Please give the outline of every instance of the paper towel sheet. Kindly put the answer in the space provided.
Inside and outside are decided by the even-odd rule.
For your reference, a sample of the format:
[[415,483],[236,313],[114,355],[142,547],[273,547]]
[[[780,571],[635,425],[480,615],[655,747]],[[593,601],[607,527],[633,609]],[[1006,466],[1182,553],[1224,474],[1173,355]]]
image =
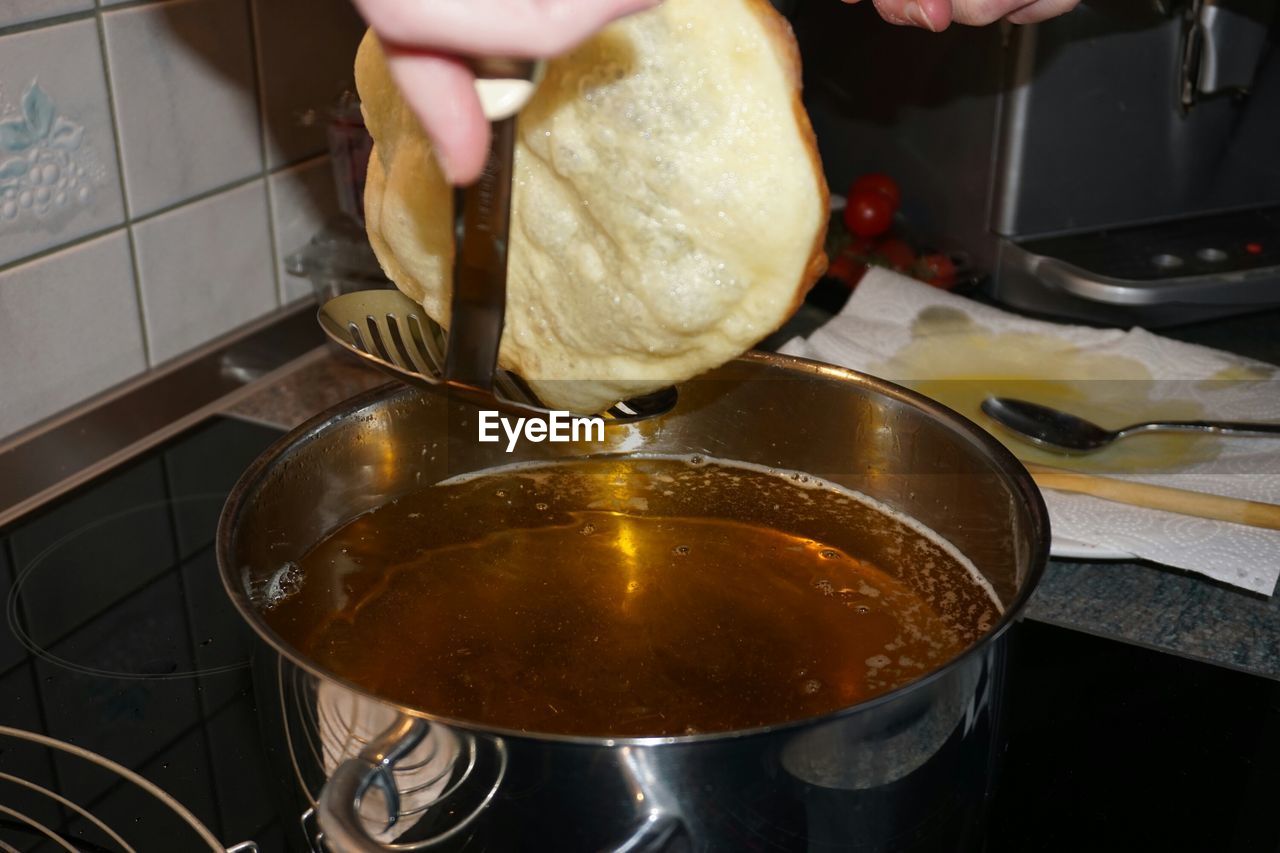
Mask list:
[[[1210,418],[1280,421],[1280,369],[1215,350],[1166,339],[1142,330],[1093,329],[1027,319],[950,294],[886,270],[873,269],[867,273],[841,313],[805,339],[796,338],[782,348],[782,352],[860,370],[905,383],[947,376],[946,355],[933,359],[937,367],[893,365],[894,359],[916,340],[921,317],[950,317],[995,339],[987,364],[1006,358],[1028,371],[1027,352],[1018,352],[1018,335],[1060,338],[1066,351],[1086,353],[1089,359],[1143,364],[1152,381],[1143,386],[1157,396],[1194,397]],[[1280,572],[1280,532],[1132,507],[1081,495],[1045,491],[1055,542],[1064,552],[1071,541],[1188,570],[1258,593],[1272,595]],[[1168,472],[1140,474],[1107,473],[1127,479],[1280,504],[1280,440],[1211,438],[1223,442],[1214,459],[1190,462]],[[1225,375],[1253,378],[1234,381],[1202,381]],[[1013,343],[1000,350],[1000,340]],[[1147,436],[1125,441],[1149,441]]]

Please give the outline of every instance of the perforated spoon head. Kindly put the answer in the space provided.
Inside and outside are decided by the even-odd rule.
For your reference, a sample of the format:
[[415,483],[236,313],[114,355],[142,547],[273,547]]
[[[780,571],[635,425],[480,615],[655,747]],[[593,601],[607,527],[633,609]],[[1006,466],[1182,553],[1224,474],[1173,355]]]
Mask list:
[[[544,418],[551,413],[518,378],[502,370],[495,372],[493,392],[446,379],[443,371],[447,349],[447,336],[416,302],[397,290],[386,289],[349,292],[328,301],[318,310],[318,321],[329,338],[373,366],[403,381],[433,392],[450,394],[479,406],[492,408],[521,416]],[[635,422],[664,414],[676,406],[677,392],[673,386],[616,404],[601,415],[616,423]]]

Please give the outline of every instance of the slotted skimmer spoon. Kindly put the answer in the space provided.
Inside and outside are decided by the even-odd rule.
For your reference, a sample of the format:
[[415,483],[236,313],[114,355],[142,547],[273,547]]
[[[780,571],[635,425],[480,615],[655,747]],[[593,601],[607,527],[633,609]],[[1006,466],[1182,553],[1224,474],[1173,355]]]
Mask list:
[[[534,91],[542,64],[525,60],[484,59],[472,62],[481,102],[492,129],[491,148],[481,177],[464,191],[462,232],[455,260],[449,332],[447,336],[416,302],[396,290],[360,291],[341,295],[323,304],[317,317],[327,335],[371,364],[410,384],[518,415],[545,417],[549,412],[521,379],[496,367],[504,323],[508,237],[517,115]],[[602,414],[616,422],[636,421],[665,413],[675,405],[677,393],[672,387],[618,403]]]
[[1049,449],[1070,453],[1086,453],[1099,450],[1118,440],[1141,434],[1156,432],[1203,433],[1236,436],[1280,438],[1280,423],[1195,420],[1179,421],[1157,421],[1134,424],[1115,430],[1109,430],[1078,416],[1046,406],[1015,398],[988,397],[981,404],[982,411],[1002,426],[1029,442]]

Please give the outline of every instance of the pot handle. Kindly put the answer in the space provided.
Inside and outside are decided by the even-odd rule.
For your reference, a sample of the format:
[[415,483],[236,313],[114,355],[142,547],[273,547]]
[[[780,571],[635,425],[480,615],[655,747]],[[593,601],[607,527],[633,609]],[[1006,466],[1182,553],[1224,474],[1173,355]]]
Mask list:
[[387,808],[386,828],[395,824],[400,811],[400,798],[392,773],[395,763],[416,748],[428,732],[429,724],[424,720],[402,714],[394,724],[368,743],[356,757],[345,760],[337,767],[322,789],[317,806],[318,821],[327,845],[341,851],[381,851],[387,848],[368,833],[360,817],[360,801],[370,788],[375,786],[382,791]]
[[[430,730],[429,722],[402,714],[393,724],[368,743],[357,756],[344,761],[334,770],[321,791],[316,808],[316,815],[325,847],[338,851],[361,851],[377,853],[391,849],[369,834],[360,815],[361,800],[371,787],[377,787],[383,794],[387,810],[385,829],[394,825],[400,812],[400,796],[393,774],[395,764],[415,749]],[[657,806],[646,815],[627,838],[610,849],[610,853],[661,853],[685,828],[680,818]],[[501,765],[497,783],[489,791],[479,809],[445,835],[450,836],[471,822],[495,794],[505,772],[506,752],[500,745],[499,754]],[[629,773],[635,784],[641,779]]]

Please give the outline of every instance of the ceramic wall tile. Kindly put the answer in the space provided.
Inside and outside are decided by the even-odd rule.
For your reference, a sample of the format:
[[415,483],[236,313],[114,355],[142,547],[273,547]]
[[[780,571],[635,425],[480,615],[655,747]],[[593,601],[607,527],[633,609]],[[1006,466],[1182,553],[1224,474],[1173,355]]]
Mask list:
[[57,16],[90,10],[95,6],[93,0],[3,0],[0,4],[0,27],[32,22]]
[[248,0],[178,0],[103,12],[103,22],[122,151],[126,192],[131,214],[139,217],[252,175],[262,170],[260,131]]
[[122,222],[124,214],[109,103],[95,21],[86,19],[0,36],[0,266]]
[[271,211],[278,261],[282,301],[286,302],[312,294],[310,280],[288,274],[284,268],[284,261],[289,255],[306,246],[327,221],[339,212],[336,190],[329,157],[324,156],[280,171],[271,176]]
[[273,309],[278,303],[269,231],[270,226],[264,180],[257,181],[192,203],[133,225],[150,352],[153,364],[164,361],[200,345]]
[[[364,27],[349,0],[0,0],[0,332],[8,334],[0,343],[0,437],[19,430],[146,368],[148,345],[152,364],[167,360],[268,312],[282,302],[310,294],[309,282],[286,275],[282,259],[307,243],[337,210],[325,140],[326,110],[353,85],[352,60]],[[79,348],[54,351],[35,372],[17,368],[32,348],[57,337],[73,340]]]
[[125,232],[120,231],[67,248],[0,273],[0,401],[0,436],[10,434],[135,374],[146,367],[132,267]]
[[[356,50],[365,28],[350,0],[253,0],[259,47],[259,63],[266,121],[268,167],[273,168],[309,157],[326,150],[325,124],[326,112],[344,91],[354,91],[353,63]],[[306,21],[305,32],[299,29],[299,21]]]

